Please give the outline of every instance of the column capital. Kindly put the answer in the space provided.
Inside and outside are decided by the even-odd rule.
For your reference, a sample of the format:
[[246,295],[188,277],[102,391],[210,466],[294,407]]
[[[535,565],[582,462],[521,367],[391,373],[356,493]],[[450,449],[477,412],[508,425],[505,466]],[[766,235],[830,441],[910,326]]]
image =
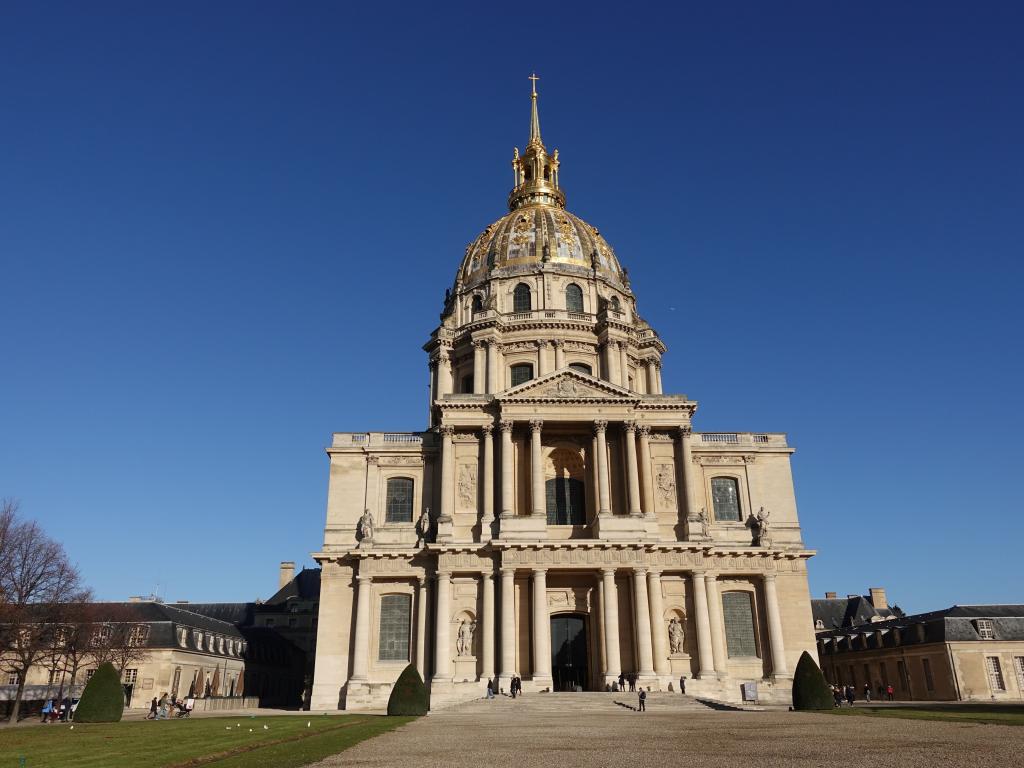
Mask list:
[[637,426],[637,431],[641,438],[649,438],[651,432],[651,428],[649,425],[641,424]]
[[699,569],[695,569],[690,572],[692,578],[697,579],[703,580],[707,574],[706,570]]
[[607,420],[600,419],[593,422],[593,428],[596,434],[605,432],[607,428],[608,424]]
[[634,574],[643,576],[649,572],[649,568],[645,565],[635,565],[633,569]]
[[551,342],[557,350],[565,347],[565,341],[562,339],[555,339]]
[[482,341],[490,347],[495,348],[500,348],[500,340],[496,338],[489,338]]
[[416,577],[417,583],[420,588],[425,588],[428,580],[426,576],[422,575]]
[[607,342],[607,346],[611,349],[618,349],[620,346],[620,341],[612,339]]
[[486,424],[480,427],[482,436],[486,437],[490,437],[493,431],[493,424]]
[[548,569],[547,567],[534,567],[530,569],[534,575],[542,575],[547,573]]
[[367,574],[367,575],[360,574],[355,577],[360,585],[364,584],[364,583],[368,585],[372,583],[373,578],[372,575]]
[[661,370],[662,366],[662,362],[658,359],[654,359],[653,362],[654,366],[657,370]]
[[434,576],[434,577],[439,583],[445,581],[450,581],[452,574],[450,571],[437,571]]
[[763,581],[767,582],[775,582],[777,574],[773,572],[766,572],[762,574]]
[[514,420],[503,419],[499,421],[499,428],[501,432],[506,433],[511,433],[513,429],[514,425]]
[[662,576],[663,572],[660,568],[655,567],[651,567],[647,569],[648,576],[658,577]]
[[542,419],[533,419],[529,421],[531,433],[538,433],[542,431],[543,423],[544,423]]
[[444,437],[452,437],[455,432],[455,427],[451,425],[440,425],[435,428],[436,432]]
[[628,420],[623,422],[623,426],[624,430],[628,433],[635,433],[637,428],[637,422],[632,420]]
[[500,572],[502,577],[506,577],[510,576],[514,577],[516,573],[516,568],[512,566],[505,566],[500,568]]
[[368,465],[377,465],[379,461],[379,456],[375,455],[368,455],[366,459]]
[[481,349],[484,347],[485,343],[483,340],[474,339],[470,342],[475,349]]
[[542,349],[548,346],[550,342],[545,339],[540,339],[535,342],[538,349]]
[[610,574],[614,576],[617,570],[615,567],[603,567],[599,570],[601,570],[602,574],[606,575]]
[[683,425],[678,428],[680,438],[684,439],[689,439],[692,435],[692,427],[689,425]]

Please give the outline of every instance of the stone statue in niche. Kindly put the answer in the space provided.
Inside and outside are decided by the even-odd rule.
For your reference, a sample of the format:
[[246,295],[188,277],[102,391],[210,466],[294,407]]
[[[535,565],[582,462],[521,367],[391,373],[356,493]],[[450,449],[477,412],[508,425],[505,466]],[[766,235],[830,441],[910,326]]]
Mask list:
[[374,531],[374,519],[372,514],[367,507],[361,517],[359,523],[359,527],[362,541],[368,542],[372,542]]
[[772,542],[769,520],[770,512],[762,506],[756,514],[751,514],[746,524],[751,529],[752,535],[752,546],[770,547]]
[[701,507],[699,518],[701,525],[701,530],[703,538],[710,538],[710,518],[706,508]]
[[476,627],[476,622],[470,622],[464,619],[460,624],[457,637],[457,656],[472,656],[473,639]]
[[674,616],[668,624],[668,634],[671,654],[679,654],[683,653],[684,635],[683,624]]
[[425,508],[421,514],[416,524],[417,536],[416,546],[427,543],[430,530],[430,521],[429,508]]

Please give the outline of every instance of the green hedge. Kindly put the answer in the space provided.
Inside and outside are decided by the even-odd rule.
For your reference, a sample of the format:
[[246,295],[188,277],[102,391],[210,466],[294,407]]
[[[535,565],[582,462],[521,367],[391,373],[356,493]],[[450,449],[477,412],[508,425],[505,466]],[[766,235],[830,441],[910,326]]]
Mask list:
[[390,695],[387,710],[387,715],[416,716],[427,714],[429,707],[429,699],[427,689],[416,668],[413,664],[409,664],[403,671],[397,680]]
[[834,698],[830,688],[818,666],[806,650],[800,658],[794,674],[792,692],[793,706],[795,710],[831,710],[834,706]]
[[122,717],[124,706],[124,690],[117,672],[111,663],[104,663],[96,671],[86,685],[74,715],[75,722],[86,723],[119,722]]

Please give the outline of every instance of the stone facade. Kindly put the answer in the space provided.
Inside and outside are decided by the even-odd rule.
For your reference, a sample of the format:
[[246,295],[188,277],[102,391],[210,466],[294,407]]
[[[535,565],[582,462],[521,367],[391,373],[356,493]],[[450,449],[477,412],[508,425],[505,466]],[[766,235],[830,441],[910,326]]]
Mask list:
[[557,150],[550,155],[542,143],[534,93],[529,144],[512,158],[516,184],[509,198],[510,213],[490,226],[469,246],[445,302],[441,322],[426,344],[430,373],[429,430],[409,433],[336,433],[329,448],[330,472],[324,546],[312,556],[323,566],[312,708],[382,707],[394,680],[411,660],[429,682],[433,704],[480,695],[488,678],[504,687],[518,673],[526,691],[571,687],[602,690],[622,673],[636,674],[642,684],[663,690],[686,676],[688,692],[736,700],[742,682],[759,681],[761,700],[789,702],[792,671],[802,651],[815,648],[805,566],[811,553],[802,542],[790,469],[791,448],[782,434],[692,432],[696,402],[684,395],[662,393],[661,358],[667,347],[639,314],[626,271],[598,230],[565,211]]

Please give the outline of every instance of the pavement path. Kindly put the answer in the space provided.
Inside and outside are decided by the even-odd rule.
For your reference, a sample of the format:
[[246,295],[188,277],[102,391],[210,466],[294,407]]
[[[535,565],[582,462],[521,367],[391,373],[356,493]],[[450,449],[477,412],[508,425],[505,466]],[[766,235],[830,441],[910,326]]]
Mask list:
[[516,700],[476,701],[429,715],[397,730],[365,742],[316,764],[316,768],[363,766],[369,768],[478,768],[482,765],[549,765],[567,768],[612,768],[683,765],[704,768],[814,767],[836,765],[865,765],[874,768],[965,768],[1021,765],[1024,752],[1024,727],[933,722],[871,717],[847,717],[779,711],[745,712],[712,710],[682,696],[652,695],[646,714],[633,711],[634,697],[599,693],[600,700],[573,694],[531,694]]

